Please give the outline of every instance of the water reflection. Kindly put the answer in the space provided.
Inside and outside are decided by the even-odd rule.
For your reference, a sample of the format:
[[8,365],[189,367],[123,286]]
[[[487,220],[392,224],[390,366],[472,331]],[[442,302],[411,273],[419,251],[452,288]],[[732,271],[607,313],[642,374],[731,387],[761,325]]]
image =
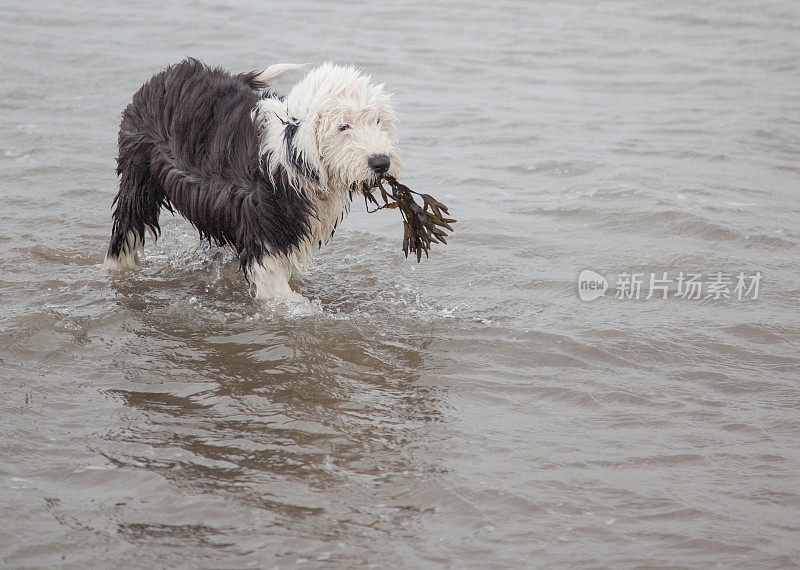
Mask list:
[[[416,459],[413,451],[426,442],[427,427],[443,418],[444,396],[438,387],[418,383],[425,368],[430,339],[412,334],[414,322],[385,320],[380,328],[363,319],[348,319],[323,314],[297,319],[261,316],[249,307],[238,316],[199,313],[177,303],[159,302],[160,291],[146,291],[146,284],[123,279],[115,285],[119,301],[132,318],[126,326],[132,334],[117,364],[126,381],[106,392],[136,412],[120,429],[108,434],[100,452],[116,465],[160,474],[176,487],[263,511],[281,525],[323,525],[322,533],[340,536],[352,524],[359,528],[388,524],[387,513],[374,511],[375,495],[385,489],[387,502],[381,509],[405,518],[419,513],[412,498],[392,501],[392,489],[403,488],[421,472],[431,468]],[[169,529],[125,526],[118,531],[136,541],[144,533],[162,537]],[[187,291],[171,291],[172,299],[188,299]],[[175,279],[168,288],[193,287]]]

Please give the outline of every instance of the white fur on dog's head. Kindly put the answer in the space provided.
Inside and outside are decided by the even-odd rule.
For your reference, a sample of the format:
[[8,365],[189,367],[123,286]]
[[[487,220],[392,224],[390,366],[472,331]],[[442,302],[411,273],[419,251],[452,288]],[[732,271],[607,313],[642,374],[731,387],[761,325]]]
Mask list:
[[370,77],[354,67],[326,63],[311,71],[293,87],[284,100],[268,98],[261,101],[259,114],[267,124],[262,149],[262,154],[270,154],[270,172],[279,164],[286,169],[292,186],[299,190],[309,187],[322,196],[349,191],[353,187],[360,189],[363,183],[373,187],[378,178],[368,165],[369,156],[385,154],[390,158],[389,174],[398,178],[400,169],[395,116],[383,84],[373,84]]

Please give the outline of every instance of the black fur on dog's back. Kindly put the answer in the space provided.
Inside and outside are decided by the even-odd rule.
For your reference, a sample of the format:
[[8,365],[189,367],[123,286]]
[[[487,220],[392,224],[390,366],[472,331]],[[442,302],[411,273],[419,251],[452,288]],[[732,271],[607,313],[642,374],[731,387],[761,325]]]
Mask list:
[[265,254],[284,254],[310,234],[309,217],[314,214],[312,204],[305,196],[289,186],[285,171],[265,172],[268,157],[259,156],[260,134],[253,118],[253,111],[261,95],[254,90],[265,86],[255,80],[256,72],[233,75],[219,69],[212,69],[192,58],[159,72],[141,87],[123,113],[119,134],[119,153],[117,171],[120,177],[120,188],[115,200],[112,236],[108,251],[109,258],[118,259],[131,245],[127,239],[128,232],[133,232],[143,245],[146,226],[156,235],[160,235],[159,214],[161,206],[178,211],[198,229],[202,238],[233,246],[238,253],[242,267],[246,271],[251,261],[257,261]]

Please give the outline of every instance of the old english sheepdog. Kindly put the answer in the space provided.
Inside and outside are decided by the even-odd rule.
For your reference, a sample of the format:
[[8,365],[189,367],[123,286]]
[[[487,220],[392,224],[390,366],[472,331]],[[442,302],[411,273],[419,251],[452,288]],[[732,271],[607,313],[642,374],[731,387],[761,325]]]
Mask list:
[[233,74],[190,59],[166,68],[144,83],[122,114],[117,172],[121,180],[115,203],[112,235],[104,265],[115,270],[139,265],[147,231],[156,240],[160,233],[159,214],[162,206],[174,214],[175,209],[198,229],[201,237],[234,248],[254,298],[299,297],[288,285],[292,272],[302,267],[310,254],[329,240],[347,212],[354,193],[368,191],[385,175],[398,176],[400,164],[394,115],[387,92],[356,68],[326,63],[310,71],[284,95],[269,90],[270,82],[303,66],[288,64],[274,65],[261,72]]

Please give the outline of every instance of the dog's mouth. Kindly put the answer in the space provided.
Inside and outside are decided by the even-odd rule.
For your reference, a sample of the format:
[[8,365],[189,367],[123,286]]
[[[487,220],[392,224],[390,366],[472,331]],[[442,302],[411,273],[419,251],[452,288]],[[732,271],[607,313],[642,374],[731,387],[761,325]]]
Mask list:
[[355,182],[350,186],[351,193],[358,192],[365,196],[372,193],[372,191],[378,188],[385,179],[385,177],[380,177],[365,181],[359,182]]

